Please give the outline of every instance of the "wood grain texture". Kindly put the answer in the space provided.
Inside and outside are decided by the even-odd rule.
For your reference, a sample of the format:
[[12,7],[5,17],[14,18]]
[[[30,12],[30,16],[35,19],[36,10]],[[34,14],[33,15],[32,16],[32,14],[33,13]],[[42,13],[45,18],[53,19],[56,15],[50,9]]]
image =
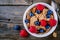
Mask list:
[[[19,36],[19,31],[13,30],[13,26],[17,24],[20,25],[22,29],[24,29],[23,22],[22,21],[23,20],[23,15],[25,11],[29,6],[0,6],[0,18],[7,18],[7,19],[12,19],[10,21],[7,21],[6,20],[4,22],[0,22],[0,40],[60,40],[60,24],[59,23],[56,29],[55,32],[57,32],[57,37],[55,38],[52,36],[52,34],[47,37],[44,37],[44,38],[37,38],[30,35],[27,38],[23,38]],[[11,3],[13,4],[16,3],[14,0],[0,0],[0,3],[3,4],[3,2],[8,4],[8,3]],[[45,1],[45,0],[33,0],[33,3],[41,2],[42,1],[42,2],[46,2],[49,3],[48,0]],[[28,0],[26,0],[27,3],[29,3],[31,0],[28,1]],[[21,1],[19,0],[20,2],[19,2],[20,3]],[[9,2],[6,1],[9,1]],[[23,1],[23,0],[22,0]],[[14,2],[13,1],[14,1]],[[18,1],[17,2],[18,2]],[[24,3],[24,2],[23,3]],[[18,3],[17,4],[18,4]],[[23,4],[22,5],[23,5]]]
[[51,1],[52,0],[33,0],[33,3],[42,2],[49,3],[50,5]]
[[55,0],[56,3],[60,4],[60,0]]
[[26,0],[28,1],[24,0],[0,0],[0,6],[2,4],[6,4],[4,5],[9,4],[7,5],[12,4],[10,5],[14,4],[12,5],[19,5],[17,4],[22,5],[30,5],[31,4],[31,0]]

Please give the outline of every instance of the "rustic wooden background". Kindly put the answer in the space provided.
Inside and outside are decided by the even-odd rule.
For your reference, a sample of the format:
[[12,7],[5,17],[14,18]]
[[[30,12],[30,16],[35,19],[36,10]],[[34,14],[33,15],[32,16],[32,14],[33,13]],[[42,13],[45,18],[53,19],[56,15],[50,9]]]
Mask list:
[[[23,19],[22,20],[23,16],[23,15],[25,11],[31,4],[39,2],[44,2],[49,3],[51,1],[47,0],[0,0],[0,19],[1,21],[0,22],[0,40],[60,40],[60,25],[59,23],[55,31],[56,33],[57,31],[57,37],[55,39],[52,35],[52,33],[50,36],[42,38],[37,38],[30,35],[26,38],[23,38],[19,36],[19,31],[13,30],[12,27],[17,24],[21,26],[22,29],[24,29],[22,21]],[[6,20],[1,20],[2,19],[4,19]],[[9,18],[10,20],[11,21],[8,20]]]

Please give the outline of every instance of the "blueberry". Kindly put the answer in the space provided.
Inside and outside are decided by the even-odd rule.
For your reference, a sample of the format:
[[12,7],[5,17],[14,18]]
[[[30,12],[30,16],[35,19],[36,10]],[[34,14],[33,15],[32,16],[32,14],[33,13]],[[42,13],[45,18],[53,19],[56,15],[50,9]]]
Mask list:
[[30,17],[34,16],[34,15],[31,11],[30,16]]
[[36,13],[39,14],[40,14],[40,10],[36,10]]
[[53,13],[51,10],[48,10],[47,14],[49,15]]
[[48,23],[45,28],[47,29],[51,27],[50,26]]
[[16,25],[12,28],[15,30],[20,30],[21,29],[19,25]]
[[39,26],[40,24],[40,22],[38,21],[33,22],[35,23],[35,25]]
[[46,15],[47,18],[50,18],[50,15]]
[[26,24],[30,22],[29,21],[27,18],[25,21]]
[[39,29],[39,32],[43,33],[45,31],[43,29]]

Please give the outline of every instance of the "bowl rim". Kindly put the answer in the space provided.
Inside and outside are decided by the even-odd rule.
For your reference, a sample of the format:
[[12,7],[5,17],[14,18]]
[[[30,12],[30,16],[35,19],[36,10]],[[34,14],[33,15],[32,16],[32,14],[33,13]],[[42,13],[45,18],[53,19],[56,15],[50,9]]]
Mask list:
[[[49,36],[53,31],[54,33],[55,28],[56,29],[58,22],[58,17],[56,12],[53,7],[46,3],[40,2],[39,3],[35,3],[28,7],[24,13],[23,18],[23,24],[27,32],[31,35],[37,37],[44,37]],[[45,6],[51,10],[53,11],[54,19],[57,20],[57,24],[53,27],[51,29],[49,32],[42,34],[38,34],[32,33],[29,31],[25,22],[26,16],[27,11],[34,7],[34,6],[38,4],[41,4]]]

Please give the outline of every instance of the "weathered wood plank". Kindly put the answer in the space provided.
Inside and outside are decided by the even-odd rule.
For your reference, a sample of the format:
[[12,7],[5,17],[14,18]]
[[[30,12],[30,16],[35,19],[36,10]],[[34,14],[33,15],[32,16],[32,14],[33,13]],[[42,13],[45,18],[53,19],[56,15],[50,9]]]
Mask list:
[[[17,25],[15,24],[16,23],[18,24],[18,22],[20,22],[20,24],[19,25],[21,26],[21,28],[25,28],[23,27],[23,23],[22,22],[23,19],[22,18],[23,18],[23,14],[24,14],[24,12],[28,6],[0,6],[0,16],[6,17],[5,18],[9,18],[12,19],[12,21],[14,21],[14,23],[0,23],[0,24],[2,24],[2,25],[0,25],[0,29],[1,31],[0,31],[1,33],[0,33],[0,39],[2,39],[3,40],[6,39],[7,40],[9,39],[10,40],[11,39],[11,40],[15,40],[15,38],[16,38],[16,40],[37,40],[38,39],[38,40],[59,40],[60,39],[60,34],[59,34],[60,32],[59,32],[60,30],[59,29],[60,29],[60,27],[59,26],[57,27],[56,31],[58,33],[58,37],[57,38],[53,38],[52,34],[49,36],[44,38],[37,38],[30,35],[29,35],[29,37],[26,38],[23,38],[19,36],[19,32],[18,31],[15,31],[12,28],[14,25]],[[14,17],[16,17],[15,19]],[[4,14],[6,14],[4,15]],[[10,26],[10,25],[12,25]],[[3,26],[1,27],[1,26]],[[9,27],[9,28],[8,28]],[[10,27],[11,27],[11,28]],[[16,37],[17,37],[17,38]],[[4,38],[4,39],[3,39]]]
[[[53,37],[52,34],[50,36],[43,38],[37,38],[30,35],[26,38],[23,38],[19,36],[19,31],[12,30],[14,29],[12,27],[17,24],[19,24],[23,30],[24,27],[23,26],[22,19],[23,21],[22,17],[23,19],[23,15],[25,11],[28,6],[0,6],[0,17],[2,18],[6,18],[11,19],[11,22],[13,23],[10,23],[0,22],[0,40],[60,40],[60,23],[58,26],[55,31],[56,33],[57,31],[57,35],[58,34],[56,38]],[[20,4],[24,5],[22,4],[26,5],[24,1],[26,0],[24,0],[21,1],[19,0],[19,2],[17,0],[17,2],[14,0],[0,0],[0,3],[3,4]],[[44,1],[46,0],[33,0],[33,3],[39,2],[43,1],[41,2],[45,2],[50,3],[48,1],[50,0]],[[25,1],[29,4],[31,3],[28,3],[32,0],[27,0]]]
[[24,5],[30,5],[31,4],[31,0],[27,1],[29,0],[25,1],[27,0],[0,0],[0,4],[12,4],[10,5],[14,4],[12,5],[17,4],[18,4],[21,5],[19,4]]
[[56,3],[60,4],[60,0],[55,0]]
[[33,3],[41,2],[50,3],[52,1],[50,0],[33,0]]
[[[17,23],[22,23],[23,15],[25,11],[28,6],[0,6],[0,16],[8,19],[11,19],[11,22]],[[4,14],[5,14],[5,15],[4,16]],[[5,22],[6,22],[6,21],[5,20]],[[19,22],[19,21],[20,21],[21,22]]]

